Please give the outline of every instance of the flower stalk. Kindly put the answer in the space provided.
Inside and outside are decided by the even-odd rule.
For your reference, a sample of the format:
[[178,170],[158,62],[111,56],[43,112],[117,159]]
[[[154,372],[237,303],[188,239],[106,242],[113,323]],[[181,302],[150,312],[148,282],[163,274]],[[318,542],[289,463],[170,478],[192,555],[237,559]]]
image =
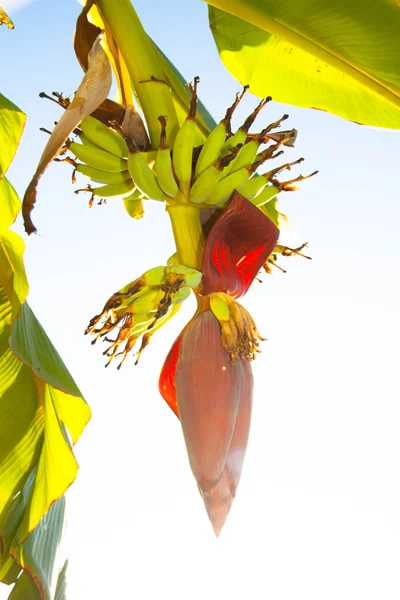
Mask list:
[[138,96],[144,113],[151,142],[153,148],[158,147],[160,128],[158,117],[163,114],[168,117],[167,133],[170,144],[174,141],[179,125],[169,86],[164,79],[164,75],[160,67],[154,47],[143,27],[132,5],[130,0],[97,0],[96,4],[103,18],[114,38],[125,62],[135,90]]
[[181,204],[177,204],[166,207],[170,218],[179,261],[180,263],[201,271],[203,254],[205,245],[205,239],[201,225],[200,212],[197,207]]

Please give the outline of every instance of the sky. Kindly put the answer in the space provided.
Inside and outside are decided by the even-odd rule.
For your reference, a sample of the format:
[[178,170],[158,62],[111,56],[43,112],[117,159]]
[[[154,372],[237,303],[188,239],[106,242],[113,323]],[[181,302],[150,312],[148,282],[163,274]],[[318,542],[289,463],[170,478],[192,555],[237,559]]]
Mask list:
[[[94,414],[75,450],[81,469],[68,494],[69,599],[136,597],[145,600],[173,596],[175,600],[265,598],[276,600],[399,599],[398,567],[400,560],[400,442],[399,323],[400,285],[398,162],[398,133],[359,126],[326,113],[271,103],[256,123],[264,125],[289,112],[288,126],[299,130],[295,149],[285,154],[289,161],[304,155],[302,174],[319,169],[319,175],[302,184],[300,192],[282,197],[282,209],[289,213],[292,231],[282,242],[308,241],[312,262],[299,258],[286,259],[287,274],[264,275],[243,300],[267,341],[254,364],[255,388],[251,437],[237,497],[219,540],[215,539],[190,470],[179,424],[157,392],[158,375],[168,349],[193,312],[195,303],[188,301],[176,317],[155,335],[136,368],[130,358],[121,370],[105,369],[101,349],[92,347],[82,331],[112,293],[153,266],[162,265],[175,249],[168,221],[160,203],[147,203],[145,219],[131,221],[118,200],[88,210],[87,197],[74,195],[67,164],[52,164],[40,183],[33,218],[39,234],[26,238],[19,220],[14,229],[24,236],[31,306],[71,372]],[[1,28],[2,92],[28,114],[25,134],[8,176],[22,197],[47,139],[38,127],[50,128],[60,114],[56,106],[38,98],[40,91],[74,93],[83,75],[72,51],[72,37],[80,6],[72,0],[38,0],[10,13],[17,27],[12,31]],[[240,87],[221,63],[208,27],[206,5],[201,1],[135,1],[135,7],[146,29],[188,80],[200,75],[200,98],[218,122]],[[248,93],[233,123],[238,126],[259,101]],[[7,597],[8,589],[1,587],[0,600]]]

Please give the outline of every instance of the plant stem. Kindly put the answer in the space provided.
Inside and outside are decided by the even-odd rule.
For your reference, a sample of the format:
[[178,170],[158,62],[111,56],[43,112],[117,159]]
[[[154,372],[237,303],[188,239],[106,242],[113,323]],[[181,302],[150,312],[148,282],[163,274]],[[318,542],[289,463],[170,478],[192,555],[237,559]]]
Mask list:
[[179,263],[196,269],[201,271],[202,267],[202,261],[205,242],[200,219],[200,210],[196,207],[179,204],[167,206],[167,211],[170,217],[178,255]]
[[139,98],[145,116],[152,147],[157,148],[160,135],[160,128],[158,116],[162,115],[167,116],[167,136],[170,143],[172,145],[179,127],[178,121],[169,86],[164,80],[164,74],[159,64],[155,48],[146,33],[132,5],[130,0],[95,0],[103,18],[111,32],[123,57],[130,75],[135,91]]

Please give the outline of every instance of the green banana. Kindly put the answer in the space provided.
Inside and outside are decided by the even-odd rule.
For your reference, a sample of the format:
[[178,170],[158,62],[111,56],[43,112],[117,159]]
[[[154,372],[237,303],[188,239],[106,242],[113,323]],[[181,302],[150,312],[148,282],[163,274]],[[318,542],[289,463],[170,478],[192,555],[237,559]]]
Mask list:
[[131,217],[135,219],[141,219],[144,215],[144,210],[143,206],[142,193],[137,188],[132,194],[128,196],[123,198],[123,203],[126,210]]
[[230,312],[228,303],[225,300],[225,295],[220,294],[216,293],[209,294],[210,306],[211,310],[219,321],[230,321]]
[[128,155],[128,148],[123,138],[117,133],[93,117],[88,116],[81,122],[79,126],[87,138],[98,146],[112,154],[126,159]]
[[220,158],[216,163],[209,167],[197,178],[190,191],[190,202],[197,204],[206,203],[212,195],[213,191],[219,180],[224,169],[236,156],[240,149],[239,147],[231,149],[230,153],[225,156]]
[[117,183],[125,181],[130,179],[129,171],[111,172],[104,171],[88,165],[84,164],[76,164],[75,170],[88,178],[92,181],[98,183],[102,183],[106,184]]
[[263,175],[254,174],[250,179],[238,188],[238,190],[242,196],[249,200],[251,200],[257,196],[265,187],[268,183],[268,179]]
[[[233,113],[249,87],[245,86],[241,94],[237,94],[234,103],[228,108],[224,117],[220,122],[210,133],[206,139],[196,162],[195,173],[196,177],[198,177],[207,169],[215,163],[224,147],[226,138],[231,132],[230,125]],[[234,145],[242,143],[239,139]],[[233,141],[234,140],[228,145],[231,146]]]
[[[268,172],[264,173],[260,176],[257,173],[242,186],[237,189],[243,196],[249,200],[252,200],[258,197],[269,181],[272,182],[278,183],[274,178],[277,174],[286,169],[290,170],[292,166],[299,164],[305,160],[301,158],[291,163],[286,163],[279,167]],[[257,161],[253,166],[257,166]],[[277,186],[279,190],[279,184]]]
[[68,145],[68,149],[81,161],[86,164],[101,170],[113,172],[127,171],[127,161],[111,154],[102,149],[75,142],[70,142]]
[[211,196],[207,199],[206,203],[210,205],[221,205],[229,199],[235,189],[239,191],[241,186],[248,180],[251,174],[249,167],[244,167],[233,173],[231,173],[219,181],[212,191]]
[[[262,207],[267,203],[274,198],[280,193],[280,189],[273,185],[267,185],[259,194],[252,198],[245,197],[249,199],[255,206]],[[260,177],[259,179],[265,179]],[[240,192],[243,196],[242,191]]]
[[96,196],[105,198],[114,197],[123,197],[131,194],[135,188],[135,184],[130,178],[126,180],[121,182],[107,184],[103,186],[92,188],[92,193]]
[[187,267],[183,265],[177,264],[168,265],[165,270],[166,274],[174,274],[183,276],[185,285],[191,288],[197,287],[200,283],[202,275],[201,272],[193,268]]
[[[256,158],[258,149],[263,142],[269,141],[269,137],[268,135],[272,129],[279,127],[282,122],[289,117],[286,113],[282,118],[277,121],[270,124],[258,134],[248,134],[246,138],[243,146],[237,157],[226,170],[229,172],[234,172],[247,165],[252,163]],[[279,143],[273,147],[275,149],[269,152],[270,154],[282,144],[283,144],[293,137],[293,132],[287,132],[289,135],[281,137]],[[244,132],[246,131],[246,127],[247,119],[242,127]]]
[[223,146],[222,151],[226,151],[231,146],[235,146],[238,144],[244,144],[247,137],[249,129],[254,122],[259,113],[266,104],[272,100],[270,96],[261,101],[250,115],[246,119],[242,125],[235,133],[232,137],[228,138],[225,142]]
[[204,171],[195,182],[190,191],[190,201],[195,204],[206,203],[210,197],[221,176],[222,169],[218,168],[217,163]]
[[163,191],[172,198],[175,198],[178,193],[179,189],[174,177],[172,163],[170,148],[169,147],[166,136],[166,116],[160,116],[159,119],[162,129],[160,139],[160,143],[156,158],[155,165],[158,182]]
[[88,136],[87,136],[82,132],[80,132],[78,137],[82,144],[86,145],[85,146],[99,149],[101,147],[96,144],[97,143],[92,142]]
[[154,173],[147,162],[146,153],[141,152],[131,138],[126,138],[129,150],[128,161],[128,169],[131,177],[140,191],[151,199],[160,201],[164,201],[167,197],[161,188]]
[[190,189],[192,174],[193,151],[196,128],[197,94],[197,86],[199,81],[199,77],[195,77],[193,86],[189,83],[189,89],[192,97],[188,115],[178,132],[176,136],[173,148],[173,167],[179,182],[179,188],[182,193],[187,195]]

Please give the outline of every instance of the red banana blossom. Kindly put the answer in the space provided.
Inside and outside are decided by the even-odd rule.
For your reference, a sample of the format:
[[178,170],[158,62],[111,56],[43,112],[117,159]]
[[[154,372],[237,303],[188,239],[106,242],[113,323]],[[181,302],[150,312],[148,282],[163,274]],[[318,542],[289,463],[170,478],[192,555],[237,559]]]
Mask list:
[[255,277],[277,244],[279,231],[269,218],[237,192],[234,192],[230,204],[213,225],[207,236],[203,257],[201,298],[198,311],[182,332],[171,348],[160,375],[159,388],[162,395],[181,422],[190,464],[216,535],[220,533],[230,509],[240,478],[249,435],[252,403],[253,379],[250,361],[255,358],[260,337],[251,316],[235,299],[246,293]]

